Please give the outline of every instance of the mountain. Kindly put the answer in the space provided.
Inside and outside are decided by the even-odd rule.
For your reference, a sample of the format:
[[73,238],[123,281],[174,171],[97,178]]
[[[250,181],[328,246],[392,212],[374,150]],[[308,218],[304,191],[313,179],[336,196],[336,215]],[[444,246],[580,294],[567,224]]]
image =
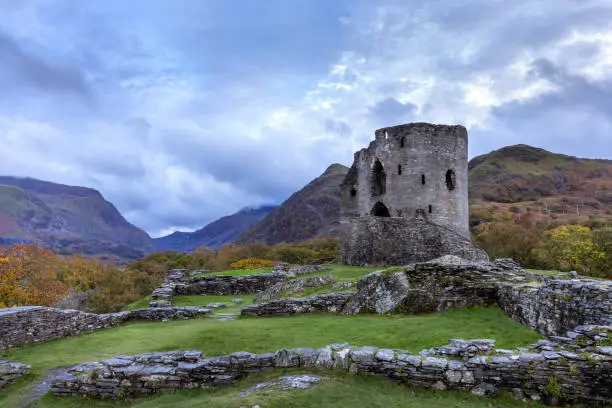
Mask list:
[[271,245],[283,242],[289,243],[302,241],[317,236],[337,236],[339,232],[340,192],[340,186],[348,171],[348,167],[338,164],[333,164],[327,168],[323,174],[312,181],[299,191],[292,195],[278,207],[273,210],[257,224],[243,234],[238,240],[238,244],[247,244],[257,242],[264,242]]
[[[503,148],[472,159],[469,164],[469,176],[472,226],[491,219],[508,219],[508,213],[523,223],[534,225],[542,222],[556,224],[576,223],[594,227],[612,225],[612,160],[586,159],[553,153],[546,150],[525,145],[516,145]],[[493,209],[491,203],[496,203]]]
[[537,200],[542,197],[559,196],[572,196],[597,200],[608,204],[612,204],[612,160],[583,159],[551,152],[526,145],[516,145],[507,147],[473,158],[469,163],[470,199],[507,203]]
[[171,250],[175,250],[183,252],[189,252],[199,247],[203,246],[216,249],[225,244],[233,242],[249,228],[256,224],[276,207],[274,206],[263,206],[256,208],[245,208],[231,215],[223,217],[194,232],[176,232],[164,237],[153,239],[154,244],[157,251]]
[[91,255],[110,255],[123,259],[137,259],[153,249],[150,238],[146,233],[126,221],[113,205],[104,199],[98,191],[90,188],[69,186],[30,178],[20,178],[0,175],[0,243],[34,242],[63,254],[80,253]]

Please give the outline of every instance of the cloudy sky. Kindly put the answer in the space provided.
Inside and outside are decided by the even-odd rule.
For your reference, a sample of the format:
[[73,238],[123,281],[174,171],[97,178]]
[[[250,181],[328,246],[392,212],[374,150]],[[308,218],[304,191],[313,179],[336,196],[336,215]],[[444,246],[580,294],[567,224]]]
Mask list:
[[30,177],[97,188],[132,222],[155,236],[177,229],[191,230],[246,206],[280,202],[335,162],[350,165],[353,152],[369,142],[376,128],[414,121],[463,124],[469,128],[471,157],[511,144],[526,143],[557,152],[592,158],[612,158],[612,0],[78,0],[0,0],[0,174]]

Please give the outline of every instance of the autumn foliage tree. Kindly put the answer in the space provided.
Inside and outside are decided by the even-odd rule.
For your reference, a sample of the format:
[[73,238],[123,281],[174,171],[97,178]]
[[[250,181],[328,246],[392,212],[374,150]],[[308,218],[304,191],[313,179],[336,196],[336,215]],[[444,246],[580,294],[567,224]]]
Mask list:
[[67,286],[56,278],[60,264],[60,258],[51,251],[28,245],[15,245],[8,247],[0,247],[0,307],[8,307],[28,305],[44,305],[49,306],[53,305],[67,293]]

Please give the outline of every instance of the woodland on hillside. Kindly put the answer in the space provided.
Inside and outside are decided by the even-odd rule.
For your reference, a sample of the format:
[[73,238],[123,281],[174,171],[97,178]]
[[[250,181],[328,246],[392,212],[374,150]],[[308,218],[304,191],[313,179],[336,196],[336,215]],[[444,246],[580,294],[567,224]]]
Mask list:
[[297,244],[280,244],[273,246],[257,243],[240,247],[229,243],[216,251],[202,247],[188,254],[172,251],[156,252],[125,266],[118,266],[96,258],[77,255],[61,256],[51,251],[31,245],[0,246],[0,307],[10,307],[28,305],[58,306],[64,308],[71,308],[100,313],[119,311],[127,305],[149,295],[163,280],[170,270],[183,268],[216,271],[239,269],[255,269],[273,266],[276,262],[286,262],[294,264],[306,264],[322,259],[334,259],[338,253],[338,239],[316,238]]

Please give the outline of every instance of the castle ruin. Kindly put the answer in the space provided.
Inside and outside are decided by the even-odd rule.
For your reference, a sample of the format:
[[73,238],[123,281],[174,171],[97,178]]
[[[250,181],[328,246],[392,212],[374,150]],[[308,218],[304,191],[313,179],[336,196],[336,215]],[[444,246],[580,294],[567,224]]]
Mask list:
[[468,182],[468,141],[467,130],[462,126],[435,125],[424,123],[413,123],[379,129],[375,133],[375,139],[368,148],[355,153],[354,162],[342,185],[341,244],[341,258],[343,263],[353,265],[402,265],[430,260],[445,255],[456,255],[471,261],[488,261],[486,253],[471,243],[469,227]]

